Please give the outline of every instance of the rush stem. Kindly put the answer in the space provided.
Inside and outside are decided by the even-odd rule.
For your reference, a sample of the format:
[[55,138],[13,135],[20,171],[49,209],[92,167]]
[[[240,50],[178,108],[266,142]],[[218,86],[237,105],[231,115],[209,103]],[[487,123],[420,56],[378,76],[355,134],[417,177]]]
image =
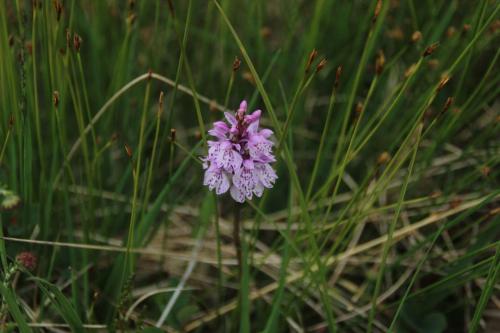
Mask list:
[[236,251],[237,260],[238,264],[238,276],[241,281],[241,279],[243,266],[242,268],[242,253],[241,246],[240,231],[241,209],[242,204],[235,202],[234,211],[233,235],[235,249]]

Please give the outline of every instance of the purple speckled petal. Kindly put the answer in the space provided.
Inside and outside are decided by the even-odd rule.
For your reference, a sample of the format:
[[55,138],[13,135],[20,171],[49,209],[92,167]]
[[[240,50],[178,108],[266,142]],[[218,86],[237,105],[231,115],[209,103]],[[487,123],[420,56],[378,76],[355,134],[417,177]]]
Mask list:
[[275,172],[269,164],[265,163],[266,164],[258,164],[256,168],[260,182],[267,188],[272,188],[277,178],[278,178]]
[[259,180],[256,185],[253,192],[257,197],[261,197],[265,188],[261,182]]
[[259,131],[259,135],[267,139],[268,138],[273,135],[273,131],[268,129],[261,129],[263,130]]
[[230,194],[233,199],[237,202],[241,203],[245,202],[245,196],[243,192],[238,188],[234,186],[233,185],[230,189]]
[[[233,180],[233,184],[242,191],[245,195],[247,199],[251,199],[255,187],[258,181],[257,174],[254,168],[249,168],[244,165],[241,169],[236,171]],[[245,160],[246,163],[249,160]]]
[[235,116],[228,112],[224,112],[225,117],[230,124],[234,126],[237,124],[237,120],[236,120]]
[[220,169],[214,168],[210,168],[205,172],[204,181],[204,185],[209,187],[210,192],[215,189],[217,195],[225,193],[229,189],[230,183],[229,176],[225,172]]

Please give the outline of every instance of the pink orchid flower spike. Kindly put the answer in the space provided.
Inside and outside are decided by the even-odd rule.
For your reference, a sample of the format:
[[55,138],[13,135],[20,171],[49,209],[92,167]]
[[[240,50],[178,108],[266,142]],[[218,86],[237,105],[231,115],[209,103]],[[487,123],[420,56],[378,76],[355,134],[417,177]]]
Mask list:
[[222,195],[228,191],[234,200],[241,203],[252,199],[253,195],[261,197],[265,188],[272,188],[277,178],[276,173],[270,164],[276,161],[272,151],[274,143],[269,139],[273,133],[270,129],[259,129],[261,110],[257,110],[247,115],[247,103],[244,99],[235,113],[225,112],[225,118],[227,122],[221,121],[214,122],[213,127],[207,132],[217,140],[208,142],[208,155],[202,159],[205,172],[203,184],[216,192],[217,195]]

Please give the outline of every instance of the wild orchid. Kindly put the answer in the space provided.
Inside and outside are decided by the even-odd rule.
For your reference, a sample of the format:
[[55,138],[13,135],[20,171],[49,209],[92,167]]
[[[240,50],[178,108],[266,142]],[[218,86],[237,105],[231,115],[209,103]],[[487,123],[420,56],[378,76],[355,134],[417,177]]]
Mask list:
[[217,139],[216,141],[208,141],[208,156],[203,158],[203,166],[205,170],[204,185],[209,187],[209,190],[215,190],[216,194],[220,195],[229,191],[232,198],[237,202],[242,203],[246,200],[251,200],[253,196],[261,197],[265,188],[272,188],[278,177],[270,164],[276,161],[272,152],[273,142],[269,139],[273,133],[270,129],[259,129],[261,110],[257,110],[250,114],[246,114],[247,110],[247,102],[243,100],[234,115],[225,111],[226,122],[217,120],[208,133]]

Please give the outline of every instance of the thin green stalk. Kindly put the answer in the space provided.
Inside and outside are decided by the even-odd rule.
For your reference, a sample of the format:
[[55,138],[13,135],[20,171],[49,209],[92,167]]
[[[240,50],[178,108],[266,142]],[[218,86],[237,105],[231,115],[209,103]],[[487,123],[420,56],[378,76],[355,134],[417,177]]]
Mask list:
[[478,330],[480,321],[483,313],[493,292],[495,285],[498,281],[498,277],[500,276],[500,241],[496,247],[496,252],[491,264],[489,272],[487,277],[479,300],[475,310],[471,325],[468,332],[474,333]]
[[283,142],[287,139],[288,130],[294,116],[297,102],[299,98],[311,82],[315,74],[313,74],[306,80],[305,74],[302,78],[297,89],[296,90],[291,102],[289,108],[285,122],[282,131],[282,137],[281,135],[276,151],[277,155],[281,149]]
[[[151,193],[151,183],[153,176],[153,169],[155,165],[157,148],[158,147],[158,143],[160,130],[161,116],[163,112],[163,92],[161,92],[160,95],[157,113],[156,114],[156,120],[155,133],[153,143],[153,147],[149,164],[146,180],[145,193],[143,203],[143,207],[147,207]],[[143,214],[146,210],[145,208]]]
[[404,304],[415,282],[424,263],[427,259],[435,243],[439,237],[445,229],[447,225],[446,223],[443,223],[435,234],[430,243],[425,253],[420,260],[415,270],[402,298],[399,301],[398,307],[394,315],[388,330],[388,333],[394,332],[394,327],[400,314]]
[[[168,110],[170,110],[167,120],[165,129],[165,133],[162,138],[161,142],[165,142],[169,133],[168,131],[172,128],[173,118],[173,111],[179,84],[179,82],[184,64],[184,59],[182,51],[178,59],[175,78],[169,105],[168,106]],[[182,42],[184,48],[186,47],[189,34],[189,25],[190,21],[186,20]],[[173,23],[172,24],[174,28],[174,32],[177,33],[176,20],[177,20],[176,16],[174,12],[170,12],[172,19]],[[160,149],[159,155],[161,156],[162,150]],[[170,21],[167,22],[170,23]]]
[[216,247],[217,263],[218,273],[219,271],[217,282],[218,298],[221,305],[223,303],[225,294],[224,289],[224,275],[222,263],[222,236],[220,228],[219,213],[217,195],[213,192],[214,208],[215,213],[214,216],[214,222],[216,237]]
[[[454,94],[457,98],[461,97],[461,93],[468,71],[472,57],[473,53],[473,47],[469,53],[468,53],[466,61],[458,82],[458,84]],[[480,6],[476,7],[477,9],[474,22],[472,27],[473,31],[472,35],[475,36],[479,28],[481,22],[484,18],[488,1],[487,0],[483,0]]]
[[[189,85],[192,92],[193,99],[195,106],[195,111],[200,132],[203,141],[205,146],[207,141],[205,127],[202,114],[197,92],[195,86],[191,68],[187,59],[185,44],[180,38],[180,36],[177,25],[177,20],[174,21],[174,26],[178,42],[181,49],[181,54],[186,72],[188,80]],[[186,30],[191,20],[192,10],[192,0],[189,0],[188,5],[188,9],[186,21]],[[187,35],[185,32],[185,36]]]
[[226,92],[224,100],[224,108],[227,109],[229,101],[230,96],[232,89],[234,81],[235,71],[233,70],[232,69],[231,73],[226,91]]
[[0,257],[2,264],[2,272],[7,272],[8,270],[7,254],[5,245],[3,229],[3,223],[1,213],[0,216]]
[[[80,79],[80,83],[83,91],[83,98],[85,105],[86,110],[89,123],[91,122],[92,116],[89,101],[86,82],[84,74],[82,62],[80,54],[80,52],[77,52],[76,56],[77,60]],[[91,126],[91,135],[93,140],[94,146],[94,154],[97,150],[97,141],[94,126]]]
[[135,226],[137,217],[138,204],[139,182],[142,160],[142,154],[144,146],[145,136],[145,130],[147,115],[147,109],[148,105],[151,81],[148,81],[145,96],[141,119],[140,128],[138,147],[138,152],[136,156],[136,163],[132,159],[133,171],[132,170],[133,178],[133,191],[131,215],[130,217],[127,241],[126,246],[127,249],[122,277],[122,282],[125,281],[125,273],[131,274],[134,270],[134,257],[131,253],[131,249],[135,241],[134,236]]
[[409,0],[408,3],[412,20],[412,26],[414,30],[414,31],[418,31],[419,29],[418,19],[416,13],[414,2],[414,0]]
[[[40,114],[38,96],[38,88],[37,65],[37,48],[36,46],[37,42],[36,38],[37,15],[38,9],[33,9],[32,36],[32,53],[33,87],[34,109],[35,127],[39,153],[40,158],[39,158],[41,170],[42,175],[45,170],[45,166],[44,147],[42,139],[40,120]],[[42,181],[43,177],[40,178]]]
[[11,133],[11,129],[9,128],[7,131],[5,139],[0,152],[0,167],[2,164],[4,155],[8,144]]
[[394,231],[402,209],[402,203],[406,194],[410,178],[412,174],[416,158],[421,136],[422,126],[417,130],[417,136],[412,158],[408,170],[407,175],[403,184],[393,220],[389,227],[388,236],[384,246],[380,266],[378,269],[378,274],[372,299],[372,304],[368,320],[368,326],[367,333],[371,333],[373,321],[375,317],[375,312],[377,304],[377,301],[380,290],[385,268],[386,262],[391,246]]
[[331,94],[329,99],[329,103],[327,111],[327,114],[324,125],[320,140],[320,143],[316,154],[315,161],[306,194],[306,201],[309,202],[312,190],[315,182],[318,169],[320,164],[324,146],[326,138],[330,131],[331,118],[333,114],[333,108],[335,104],[336,96],[336,87],[334,86]]
[[[273,299],[272,309],[270,314],[267,320],[266,326],[263,333],[271,333],[277,331],[277,321],[286,286],[286,278],[288,271],[288,267],[290,259],[290,248],[291,244],[285,239],[283,249],[283,257],[280,268],[279,279],[279,286],[277,291]],[[289,236],[291,231],[292,218],[291,217],[291,208],[293,203],[293,199],[292,192],[290,192],[287,209],[288,213],[286,235]]]
[[388,1],[383,1],[382,7],[381,11],[376,19],[376,23],[370,27],[359,63],[357,69],[352,86],[350,88],[350,92],[344,112],[344,116],[339,134],[337,147],[335,153],[334,159],[330,172],[331,174],[336,168],[340,155],[343,150],[344,144],[348,123],[354,104],[354,102],[362,76],[365,71],[365,67],[381,28],[385,18],[388,8]]
[[420,68],[423,62],[424,57],[420,57],[419,61],[416,64],[412,72],[408,77],[401,88],[398,94],[387,109],[387,111],[383,114],[381,118],[373,128],[366,136],[361,142],[354,150],[350,158],[352,158],[358,154],[360,150],[364,147],[371,138],[377,131],[391,112],[398,104],[398,103],[402,98],[403,94],[407,89],[410,83]]
[[324,225],[329,214],[333,206],[333,203],[335,199],[339,189],[345,169],[348,163],[348,161],[353,144],[355,138],[364,113],[364,110],[369,102],[377,84],[379,75],[377,75],[372,81],[371,85],[366,98],[365,103],[361,108],[360,113],[357,117],[351,138],[349,141],[348,147],[346,152],[342,163],[339,170],[337,181],[335,185],[334,190],[330,198],[330,203],[328,206],[325,214],[321,224]]
[[241,240],[240,235],[241,229],[240,225],[241,219],[241,204],[234,202],[233,225],[233,239],[234,245],[238,266],[238,276],[240,281],[242,278],[243,268],[242,259],[243,261],[242,255]]

